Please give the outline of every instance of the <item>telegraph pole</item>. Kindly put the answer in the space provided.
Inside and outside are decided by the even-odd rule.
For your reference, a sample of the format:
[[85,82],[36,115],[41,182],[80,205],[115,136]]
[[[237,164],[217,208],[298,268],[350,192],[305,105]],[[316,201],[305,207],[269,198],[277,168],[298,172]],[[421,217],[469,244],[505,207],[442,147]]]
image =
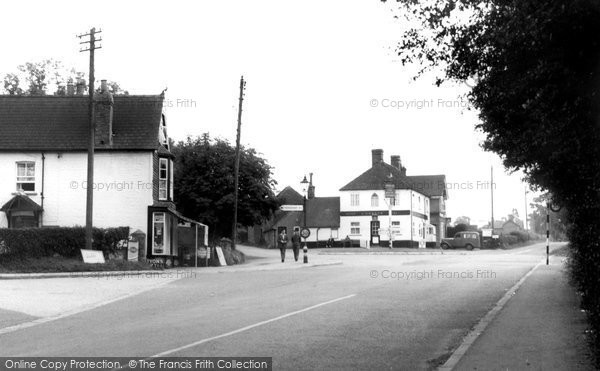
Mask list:
[[241,120],[242,116],[242,105],[243,101],[246,82],[244,80],[243,76],[241,76],[240,83],[239,103],[238,114],[237,130],[236,145],[235,157],[234,172],[234,213],[232,231],[232,248],[236,248],[237,226],[238,204],[239,173],[240,153]]
[[89,104],[88,110],[89,114],[89,143],[88,150],[87,173],[87,188],[86,211],[86,249],[92,249],[93,211],[93,190],[94,168],[95,125],[95,120],[94,103],[93,99],[94,95],[94,51],[102,46],[96,46],[96,42],[102,41],[102,39],[96,39],[96,34],[103,32],[91,27],[89,33],[78,35],[80,39],[89,36],[89,40],[80,42],[80,44],[90,44],[79,52],[84,52],[89,51]]

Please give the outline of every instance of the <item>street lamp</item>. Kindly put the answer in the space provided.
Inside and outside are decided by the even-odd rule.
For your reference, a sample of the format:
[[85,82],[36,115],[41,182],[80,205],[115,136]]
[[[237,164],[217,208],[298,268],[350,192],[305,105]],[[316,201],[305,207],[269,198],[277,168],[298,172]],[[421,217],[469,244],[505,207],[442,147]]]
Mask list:
[[303,230],[301,231],[301,235],[304,241],[303,252],[303,263],[308,263],[308,252],[306,240],[308,236],[306,233],[307,229],[306,225],[307,205],[307,195],[308,187],[309,183],[305,175],[303,179],[300,184],[302,185],[303,201]]

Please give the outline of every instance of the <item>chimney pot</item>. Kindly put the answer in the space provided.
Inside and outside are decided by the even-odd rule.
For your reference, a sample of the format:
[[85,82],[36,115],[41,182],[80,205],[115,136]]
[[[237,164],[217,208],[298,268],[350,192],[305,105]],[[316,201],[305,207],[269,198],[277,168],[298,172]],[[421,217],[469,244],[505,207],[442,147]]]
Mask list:
[[400,156],[396,155],[392,155],[391,158],[390,164],[397,169],[401,170],[401,160]]
[[75,92],[75,88],[72,80],[68,80],[67,85],[66,92],[68,96],[73,96]]
[[373,149],[372,152],[372,164],[373,166],[379,163],[383,163],[383,150],[381,149]]
[[85,83],[83,79],[78,79],[76,87],[76,95],[84,95],[85,87]]

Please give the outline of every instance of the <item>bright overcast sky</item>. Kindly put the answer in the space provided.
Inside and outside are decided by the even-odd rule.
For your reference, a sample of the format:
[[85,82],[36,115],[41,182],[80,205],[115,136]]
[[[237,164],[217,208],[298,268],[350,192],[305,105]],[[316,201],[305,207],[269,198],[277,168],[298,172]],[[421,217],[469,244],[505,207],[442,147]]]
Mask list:
[[[465,85],[434,87],[432,75],[412,82],[413,71],[396,62],[393,51],[402,27],[390,11],[392,5],[376,1],[309,0],[301,1],[225,1],[116,1],[90,2],[77,1],[11,2],[3,4],[2,43],[1,73],[15,71],[17,64],[51,57],[87,73],[88,54],[79,52],[77,34],[95,27],[102,29],[102,48],[96,52],[96,78],[113,80],[133,94],[158,94],[166,87],[167,119],[170,136],[176,140],[205,133],[235,141],[239,80],[242,73],[247,80],[242,129],[242,144],[256,148],[273,165],[279,191],[289,184],[297,189],[304,174],[313,172],[317,196],[337,196],[340,188],[371,166],[371,149],[382,148],[387,163],[390,155],[400,155],[409,175],[446,174],[449,190],[448,213],[453,219],[462,215],[470,216],[473,223],[481,225],[490,218],[490,190],[482,183],[489,181],[491,165],[495,171],[495,218],[500,219],[516,207],[522,218],[525,206],[524,186],[518,174],[506,175],[497,156],[482,151],[479,147],[483,135],[474,131],[477,120],[476,112],[466,110],[461,96],[469,89]],[[403,107],[390,107],[396,102]]]

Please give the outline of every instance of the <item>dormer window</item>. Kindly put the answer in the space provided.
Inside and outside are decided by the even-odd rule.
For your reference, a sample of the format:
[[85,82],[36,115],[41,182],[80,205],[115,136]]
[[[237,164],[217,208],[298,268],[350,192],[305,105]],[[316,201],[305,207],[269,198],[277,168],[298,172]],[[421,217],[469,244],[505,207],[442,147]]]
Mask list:
[[27,192],[35,192],[35,162],[17,162],[16,192],[22,191]]

